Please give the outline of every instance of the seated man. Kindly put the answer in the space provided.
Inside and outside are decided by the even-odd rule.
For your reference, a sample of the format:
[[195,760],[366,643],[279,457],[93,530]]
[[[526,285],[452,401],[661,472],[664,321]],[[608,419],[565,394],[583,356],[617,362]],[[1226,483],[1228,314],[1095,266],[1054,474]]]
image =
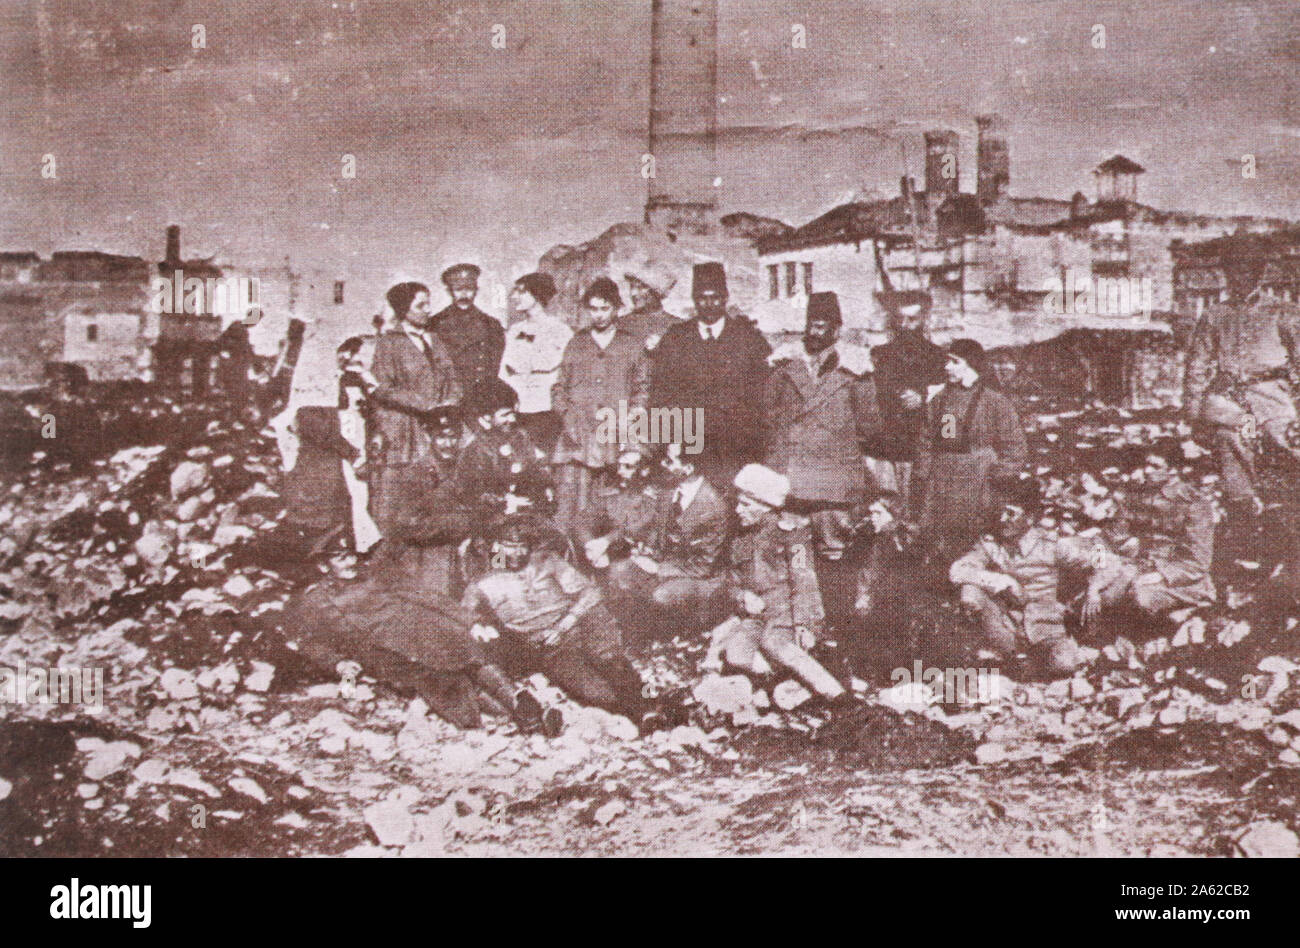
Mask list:
[[606,475],[593,491],[589,504],[573,526],[572,535],[577,545],[582,548],[589,563],[596,569],[608,568],[612,561],[627,560],[636,537],[645,535],[654,522],[659,502],[659,490],[644,480],[643,456],[636,449],[620,453],[613,478]]
[[762,465],[752,464],[744,466],[733,481],[738,491],[737,513],[742,527],[732,546],[729,579],[737,613],[716,628],[704,666],[720,670],[724,654],[728,662],[758,675],[772,671],[772,663],[794,673],[824,699],[835,700],[848,694],[842,685],[805,650],[812,647],[824,631],[824,610],[812,558],[812,531],[809,518],[783,510],[791,484],[785,476]]
[[509,669],[519,674],[541,672],[576,701],[627,716],[647,730],[658,724],[657,716],[648,708],[642,694],[645,684],[624,653],[620,630],[603,604],[600,589],[557,554],[538,546],[539,526],[533,517],[521,515],[504,519],[495,532],[491,571],[468,586],[461,605],[477,621],[471,633],[483,643],[500,639],[496,647]]
[[[1123,569],[1100,593],[1096,606],[1109,606],[1127,602],[1155,617],[1184,608],[1208,605],[1218,597],[1211,576],[1217,512],[1212,498],[1180,477],[1159,454],[1147,457],[1148,491],[1126,503],[1120,515],[1108,523],[1103,531],[1115,549],[1128,553]],[[1149,535],[1133,538],[1129,525],[1133,518],[1150,525]]]
[[850,639],[849,652],[855,666],[862,672],[883,667],[891,660],[896,664],[904,656],[915,656],[919,645],[912,631],[912,616],[915,597],[926,594],[922,551],[915,525],[903,519],[904,502],[898,493],[885,492],[869,504],[868,512],[874,533],[865,565],[858,571],[854,609],[862,625]]
[[464,400],[461,411],[472,435],[461,450],[454,477],[463,501],[473,510],[481,523],[528,508],[535,512],[550,513],[554,498],[553,483],[546,456],[518,424],[517,414],[518,398],[513,388],[498,379],[489,379],[473,387]]
[[660,494],[653,520],[633,540],[634,549],[629,559],[614,564],[609,571],[609,581],[614,591],[658,612],[659,618],[678,627],[707,628],[718,620],[725,605],[724,560],[729,529],[728,510],[721,496],[683,455],[680,444],[668,444],[663,469],[674,486]]
[[1064,627],[1065,608],[1057,596],[1062,570],[1079,568],[1089,573],[1088,601],[1095,602],[1101,589],[1116,581],[1117,562],[1097,559],[1091,545],[1076,538],[1061,539],[1055,532],[1033,525],[1038,507],[1037,488],[1033,481],[1021,481],[1015,502],[1003,505],[996,533],[983,535],[971,550],[951,563],[949,581],[960,587],[961,605],[980,621],[985,645],[1003,660],[1029,651],[1048,675],[1059,678],[1072,674],[1080,662],[1077,644]]

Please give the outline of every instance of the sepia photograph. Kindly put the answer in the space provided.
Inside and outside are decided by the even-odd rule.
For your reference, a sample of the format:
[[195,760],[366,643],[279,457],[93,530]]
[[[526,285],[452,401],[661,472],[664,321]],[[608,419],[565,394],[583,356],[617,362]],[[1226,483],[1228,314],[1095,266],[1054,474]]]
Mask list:
[[[353,857],[920,857],[1030,860],[1300,857],[1300,3],[1268,0],[0,0],[0,857],[69,859],[34,914],[150,926],[149,886],[111,886],[118,860],[200,857]],[[1135,865],[1079,897],[1099,918],[1249,920],[1253,896],[1232,869],[1199,894],[1178,865]]]

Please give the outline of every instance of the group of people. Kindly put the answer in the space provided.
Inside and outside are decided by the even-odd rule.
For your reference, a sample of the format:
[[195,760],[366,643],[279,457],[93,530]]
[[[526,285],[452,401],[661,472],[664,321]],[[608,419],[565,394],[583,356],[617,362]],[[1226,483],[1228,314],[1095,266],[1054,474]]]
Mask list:
[[831,707],[852,701],[843,666],[828,668],[818,644],[833,637],[857,674],[904,641],[913,591],[937,574],[954,606],[966,611],[983,654],[1046,675],[1070,675],[1082,662],[1064,589],[1076,573],[1087,585],[1076,601],[1083,624],[1121,606],[1160,616],[1215,597],[1209,572],[1216,513],[1213,501],[1164,458],[1151,458],[1149,478],[1094,508],[1096,524],[1070,533],[1042,525],[1038,482],[1028,474],[1025,428],[978,341],[960,338],[941,348],[927,337],[928,293],[884,292],[890,339],[872,350],[841,339],[842,315],[835,293],[810,293],[802,337],[775,347],[729,300],[725,269],[702,262],[692,272],[692,312],[679,319],[662,310],[673,277],[648,269],[623,274],[631,301],[608,275],[593,279],[580,295],[584,318],[577,332],[548,310],[557,292],[550,275],[530,272],[513,283],[509,327],[475,307],[479,268],[462,263],[441,274],[451,303],[435,314],[427,285],[401,282],[386,293],[395,326],[372,341],[358,336],[339,347],[340,402],[298,410],[299,458],[286,483],[290,524],[317,553],[342,534],[362,553],[361,576],[335,576],[306,591],[287,616],[310,640],[307,652],[327,661],[356,662],[395,686],[419,692],[446,719],[471,728],[484,708],[513,716],[521,727],[557,732],[563,717],[535,689],[515,685],[539,672],[574,700],[626,715],[648,729],[672,719],[672,709],[644,683],[625,652],[625,634],[698,636],[707,645],[703,667],[796,678]]

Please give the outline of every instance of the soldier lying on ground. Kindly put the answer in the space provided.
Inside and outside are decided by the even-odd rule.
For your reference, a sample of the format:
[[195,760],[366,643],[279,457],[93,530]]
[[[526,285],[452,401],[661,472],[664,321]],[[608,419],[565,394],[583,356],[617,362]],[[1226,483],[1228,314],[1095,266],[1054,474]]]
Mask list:
[[388,561],[370,564],[361,578],[352,581],[332,578],[312,586],[293,597],[284,611],[283,629],[300,640],[302,654],[322,669],[335,669],[340,662],[354,661],[368,674],[399,692],[420,695],[434,712],[460,728],[480,727],[482,711],[512,716],[522,729],[531,730],[541,723],[542,709],[534,696],[516,690],[502,672],[486,657],[482,645],[471,637],[469,619],[456,601],[432,591],[411,589],[407,575]]

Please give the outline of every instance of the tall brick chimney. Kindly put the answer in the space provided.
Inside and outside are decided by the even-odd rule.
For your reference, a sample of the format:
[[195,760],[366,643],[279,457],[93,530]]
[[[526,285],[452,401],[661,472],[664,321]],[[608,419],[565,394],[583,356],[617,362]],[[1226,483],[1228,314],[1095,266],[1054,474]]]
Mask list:
[[713,183],[716,173],[717,0],[652,0],[650,83],[649,150],[654,160],[654,175],[648,179],[648,197],[645,209],[645,223],[667,231],[679,228],[703,232],[710,228],[716,208],[716,194]]
[[925,157],[925,187],[931,208],[936,207],[945,198],[959,192],[958,158],[958,136],[956,132],[944,129],[925,131],[924,136],[926,152]]
[[993,203],[1007,194],[1010,178],[1010,159],[1006,122],[1000,115],[990,114],[976,117],[978,132],[977,163],[977,197],[981,204]]
[[181,262],[180,249],[180,229],[179,225],[171,224],[166,229],[166,252],[164,262],[170,265],[177,265]]

